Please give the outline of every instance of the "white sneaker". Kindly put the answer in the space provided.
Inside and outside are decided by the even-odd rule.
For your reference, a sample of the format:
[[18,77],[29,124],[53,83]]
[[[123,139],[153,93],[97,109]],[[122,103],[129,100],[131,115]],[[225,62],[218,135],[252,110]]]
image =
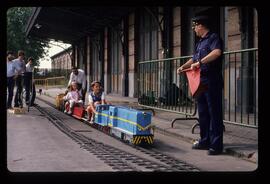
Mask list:
[[72,113],[72,111],[68,111],[67,114],[71,115]]
[[64,109],[64,113],[67,113],[66,109],[65,111]]
[[92,124],[94,123],[94,120],[92,116],[89,122],[91,123],[89,124]]

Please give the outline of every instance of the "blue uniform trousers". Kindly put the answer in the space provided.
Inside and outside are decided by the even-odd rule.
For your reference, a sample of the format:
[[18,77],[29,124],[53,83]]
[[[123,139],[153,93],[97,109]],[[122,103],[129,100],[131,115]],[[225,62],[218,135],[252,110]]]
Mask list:
[[223,124],[222,101],[222,82],[215,81],[215,82],[211,81],[209,82],[208,83],[208,90],[202,93],[197,97],[198,107],[199,118],[200,132],[200,136],[201,138],[199,142],[201,144],[218,151],[222,151],[223,149]]

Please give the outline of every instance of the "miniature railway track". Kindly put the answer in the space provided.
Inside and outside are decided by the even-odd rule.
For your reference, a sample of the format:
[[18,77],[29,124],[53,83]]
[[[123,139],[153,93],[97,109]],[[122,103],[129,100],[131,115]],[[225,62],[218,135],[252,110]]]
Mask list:
[[[44,108],[37,105],[35,107],[43,114],[61,131],[72,139],[80,145],[80,147],[88,151],[94,155],[105,163],[112,167],[113,170],[120,171],[151,171],[174,172],[199,171],[199,169],[191,165],[153,149],[149,149],[142,147],[137,146],[125,143],[130,146],[144,154],[146,154],[153,158],[152,160],[144,158],[134,154],[125,151],[114,147],[110,145],[99,142],[80,133],[73,130],[68,126],[64,122],[57,114],[62,112],[55,113],[55,108]],[[52,107],[55,107],[55,105],[45,100],[37,98]]]

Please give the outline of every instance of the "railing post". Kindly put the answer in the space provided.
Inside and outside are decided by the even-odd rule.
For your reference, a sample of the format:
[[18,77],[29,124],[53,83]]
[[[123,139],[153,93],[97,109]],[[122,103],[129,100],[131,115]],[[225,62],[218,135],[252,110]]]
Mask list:
[[47,91],[48,87],[48,79],[45,79],[45,88]]

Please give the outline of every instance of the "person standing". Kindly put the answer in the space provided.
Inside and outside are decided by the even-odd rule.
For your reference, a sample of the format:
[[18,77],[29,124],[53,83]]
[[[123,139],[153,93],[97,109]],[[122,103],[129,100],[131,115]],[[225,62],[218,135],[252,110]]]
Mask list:
[[177,73],[181,73],[181,71],[185,69],[190,67],[192,69],[201,68],[201,73],[200,82],[208,86],[208,89],[200,94],[196,98],[198,105],[199,120],[200,130],[200,139],[193,144],[192,147],[194,149],[203,149],[208,150],[208,155],[214,155],[221,154],[223,150],[223,121],[222,98],[223,81],[222,72],[222,65],[223,43],[220,37],[215,33],[210,31],[209,24],[209,17],[205,16],[197,16],[192,19],[193,25],[193,29],[196,35],[200,38],[195,47],[195,51],[192,58],[190,59],[184,64],[177,69]]
[[[36,96],[35,86],[32,79],[33,71],[33,58],[31,57],[29,57],[26,66],[24,74],[24,83],[26,94],[25,98],[25,102],[28,106],[30,102],[31,107],[33,105],[34,105],[35,96]],[[32,94],[31,99],[29,99],[30,97],[30,89]]]
[[24,59],[25,55],[24,51],[20,50],[18,52],[18,58],[13,60],[13,61],[15,64],[17,69],[16,70],[16,76],[15,74],[16,82],[15,81],[16,85],[17,88],[15,97],[14,102],[14,107],[19,107],[20,105],[21,109],[23,107],[23,103],[21,95],[22,93],[23,86],[22,79],[23,81],[22,74],[25,70],[25,63]]
[[86,79],[85,72],[81,69],[76,68],[78,67],[73,66],[72,69],[72,73],[70,75],[70,79],[68,83],[68,86],[70,86],[72,82],[76,82],[77,84],[77,89],[81,92],[82,96],[83,103],[85,101],[86,85]]
[[20,69],[15,64],[13,61],[14,57],[12,52],[10,51],[8,51],[7,54],[7,66],[6,64],[7,68],[7,82],[8,92],[7,109],[12,109],[13,92],[14,91],[15,79],[15,73],[16,69]]

